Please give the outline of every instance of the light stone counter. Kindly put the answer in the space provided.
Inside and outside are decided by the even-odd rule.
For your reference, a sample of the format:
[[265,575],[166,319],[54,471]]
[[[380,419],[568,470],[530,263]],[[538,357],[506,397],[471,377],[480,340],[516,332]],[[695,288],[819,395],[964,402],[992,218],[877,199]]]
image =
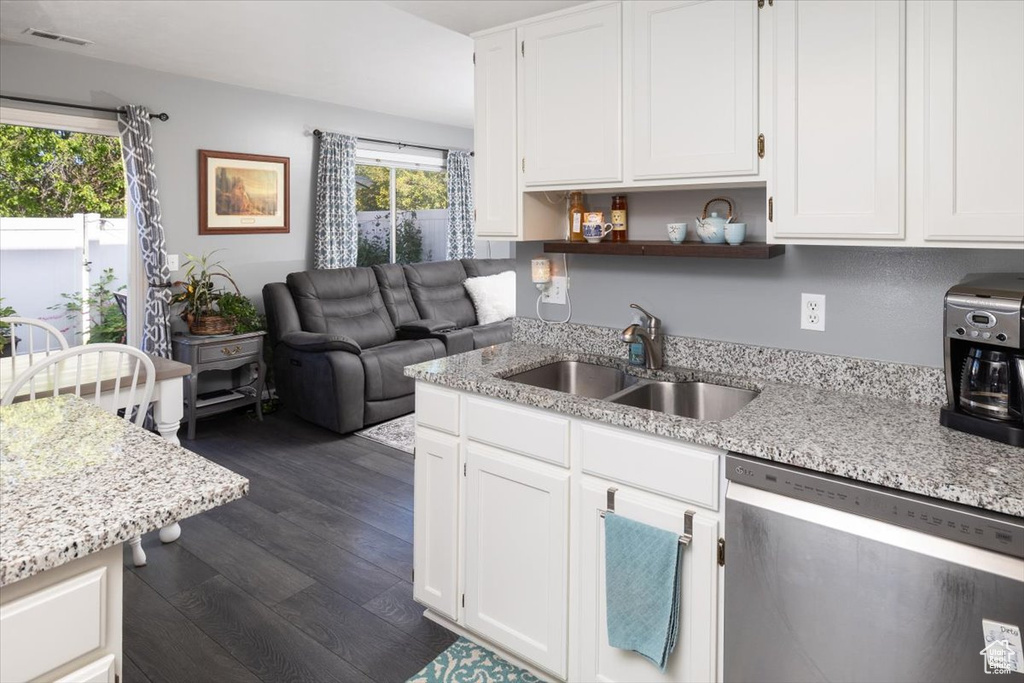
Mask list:
[[239,498],[248,493],[249,480],[71,395],[19,403],[0,408],[0,586],[10,584]]
[[[657,373],[629,366],[621,359],[516,341],[408,367],[404,374],[422,381],[653,434],[729,450],[803,468],[1020,517],[1024,516],[1024,450],[945,428],[939,425],[934,370],[828,357],[811,360],[832,374],[834,384],[848,389],[843,392],[703,369],[669,366]],[[577,360],[624,368],[639,376],[673,380],[697,380],[761,390],[760,396],[728,420],[713,422],[684,418],[508,381],[502,378],[558,360]],[[706,367],[731,367],[729,358],[712,358],[715,349],[707,347]],[[870,395],[873,384],[886,391],[899,384],[899,398]],[[766,350],[748,352],[747,356],[785,357],[796,352]],[[586,347],[604,349],[603,337],[591,329]],[[858,368],[854,378],[844,383],[837,380],[852,367]],[[770,363],[758,377],[772,377]],[[731,366],[749,372],[744,363],[731,362]]]

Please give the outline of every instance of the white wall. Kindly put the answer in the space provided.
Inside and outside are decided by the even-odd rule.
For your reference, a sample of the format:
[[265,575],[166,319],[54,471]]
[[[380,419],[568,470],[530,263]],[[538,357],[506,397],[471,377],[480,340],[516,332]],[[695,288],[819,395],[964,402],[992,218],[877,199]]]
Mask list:
[[[20,44],[0,43],[0,88],[6,94],[115,107],[126,103],[141,104],[156,112],[167,111],[170,121],[153,121],[154,145],[162,212],[169,253],[197,253],[225,249],[220,255],[245,293],[259,301],[262,284],[283,279],[287,273],[311,267],[313,206],[315,174],[315,144],[310,132],[314,128],[463,149],[472,148],[472,130],[435,124],[163,73]],[[201,149],[285,156],[291,160],[291,233],[276,235],[198,236],[197,153]]]

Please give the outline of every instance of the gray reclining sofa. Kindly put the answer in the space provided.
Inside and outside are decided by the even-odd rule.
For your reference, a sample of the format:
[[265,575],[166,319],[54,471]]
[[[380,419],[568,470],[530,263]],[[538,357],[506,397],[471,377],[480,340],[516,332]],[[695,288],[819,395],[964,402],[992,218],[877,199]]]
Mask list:
[[285,283],[269,283],[263,289],[276,390],[284,406],[306,420],[339,433],[346,433],[414,411],[414,382],[403,375],[403,367],[511,340],[511,320],[478,326],[473,304],[463,285],[464,279],[514,270],[513,259],[467,259],[456,261],[305,271],[288,275]]

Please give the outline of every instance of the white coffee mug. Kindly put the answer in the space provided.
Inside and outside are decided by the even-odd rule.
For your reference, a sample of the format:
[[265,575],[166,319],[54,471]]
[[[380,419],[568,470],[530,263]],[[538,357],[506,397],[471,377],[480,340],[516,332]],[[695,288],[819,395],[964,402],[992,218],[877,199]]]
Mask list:
[[746,233],[746,227],[745,223],[729,223],[725,225],[724,232],[726,242],[731,245],[737,245],[742,244],[745,239]]
[[613,227],[611,223],[603,223],[584,223],[582,227],[584,237],[588,242],[595,243],[599,242],[612,231]]

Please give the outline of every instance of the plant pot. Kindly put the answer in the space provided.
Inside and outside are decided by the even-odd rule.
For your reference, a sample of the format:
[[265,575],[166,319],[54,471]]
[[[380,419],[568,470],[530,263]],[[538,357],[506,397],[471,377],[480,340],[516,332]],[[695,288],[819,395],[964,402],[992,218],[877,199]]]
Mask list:
[[224,317],[216,315],[207,315],[197,319],[190,315],[187,318],[189,331],[195,335],[214,335],[229,334],[233,331],[234,326],[232,321]]

